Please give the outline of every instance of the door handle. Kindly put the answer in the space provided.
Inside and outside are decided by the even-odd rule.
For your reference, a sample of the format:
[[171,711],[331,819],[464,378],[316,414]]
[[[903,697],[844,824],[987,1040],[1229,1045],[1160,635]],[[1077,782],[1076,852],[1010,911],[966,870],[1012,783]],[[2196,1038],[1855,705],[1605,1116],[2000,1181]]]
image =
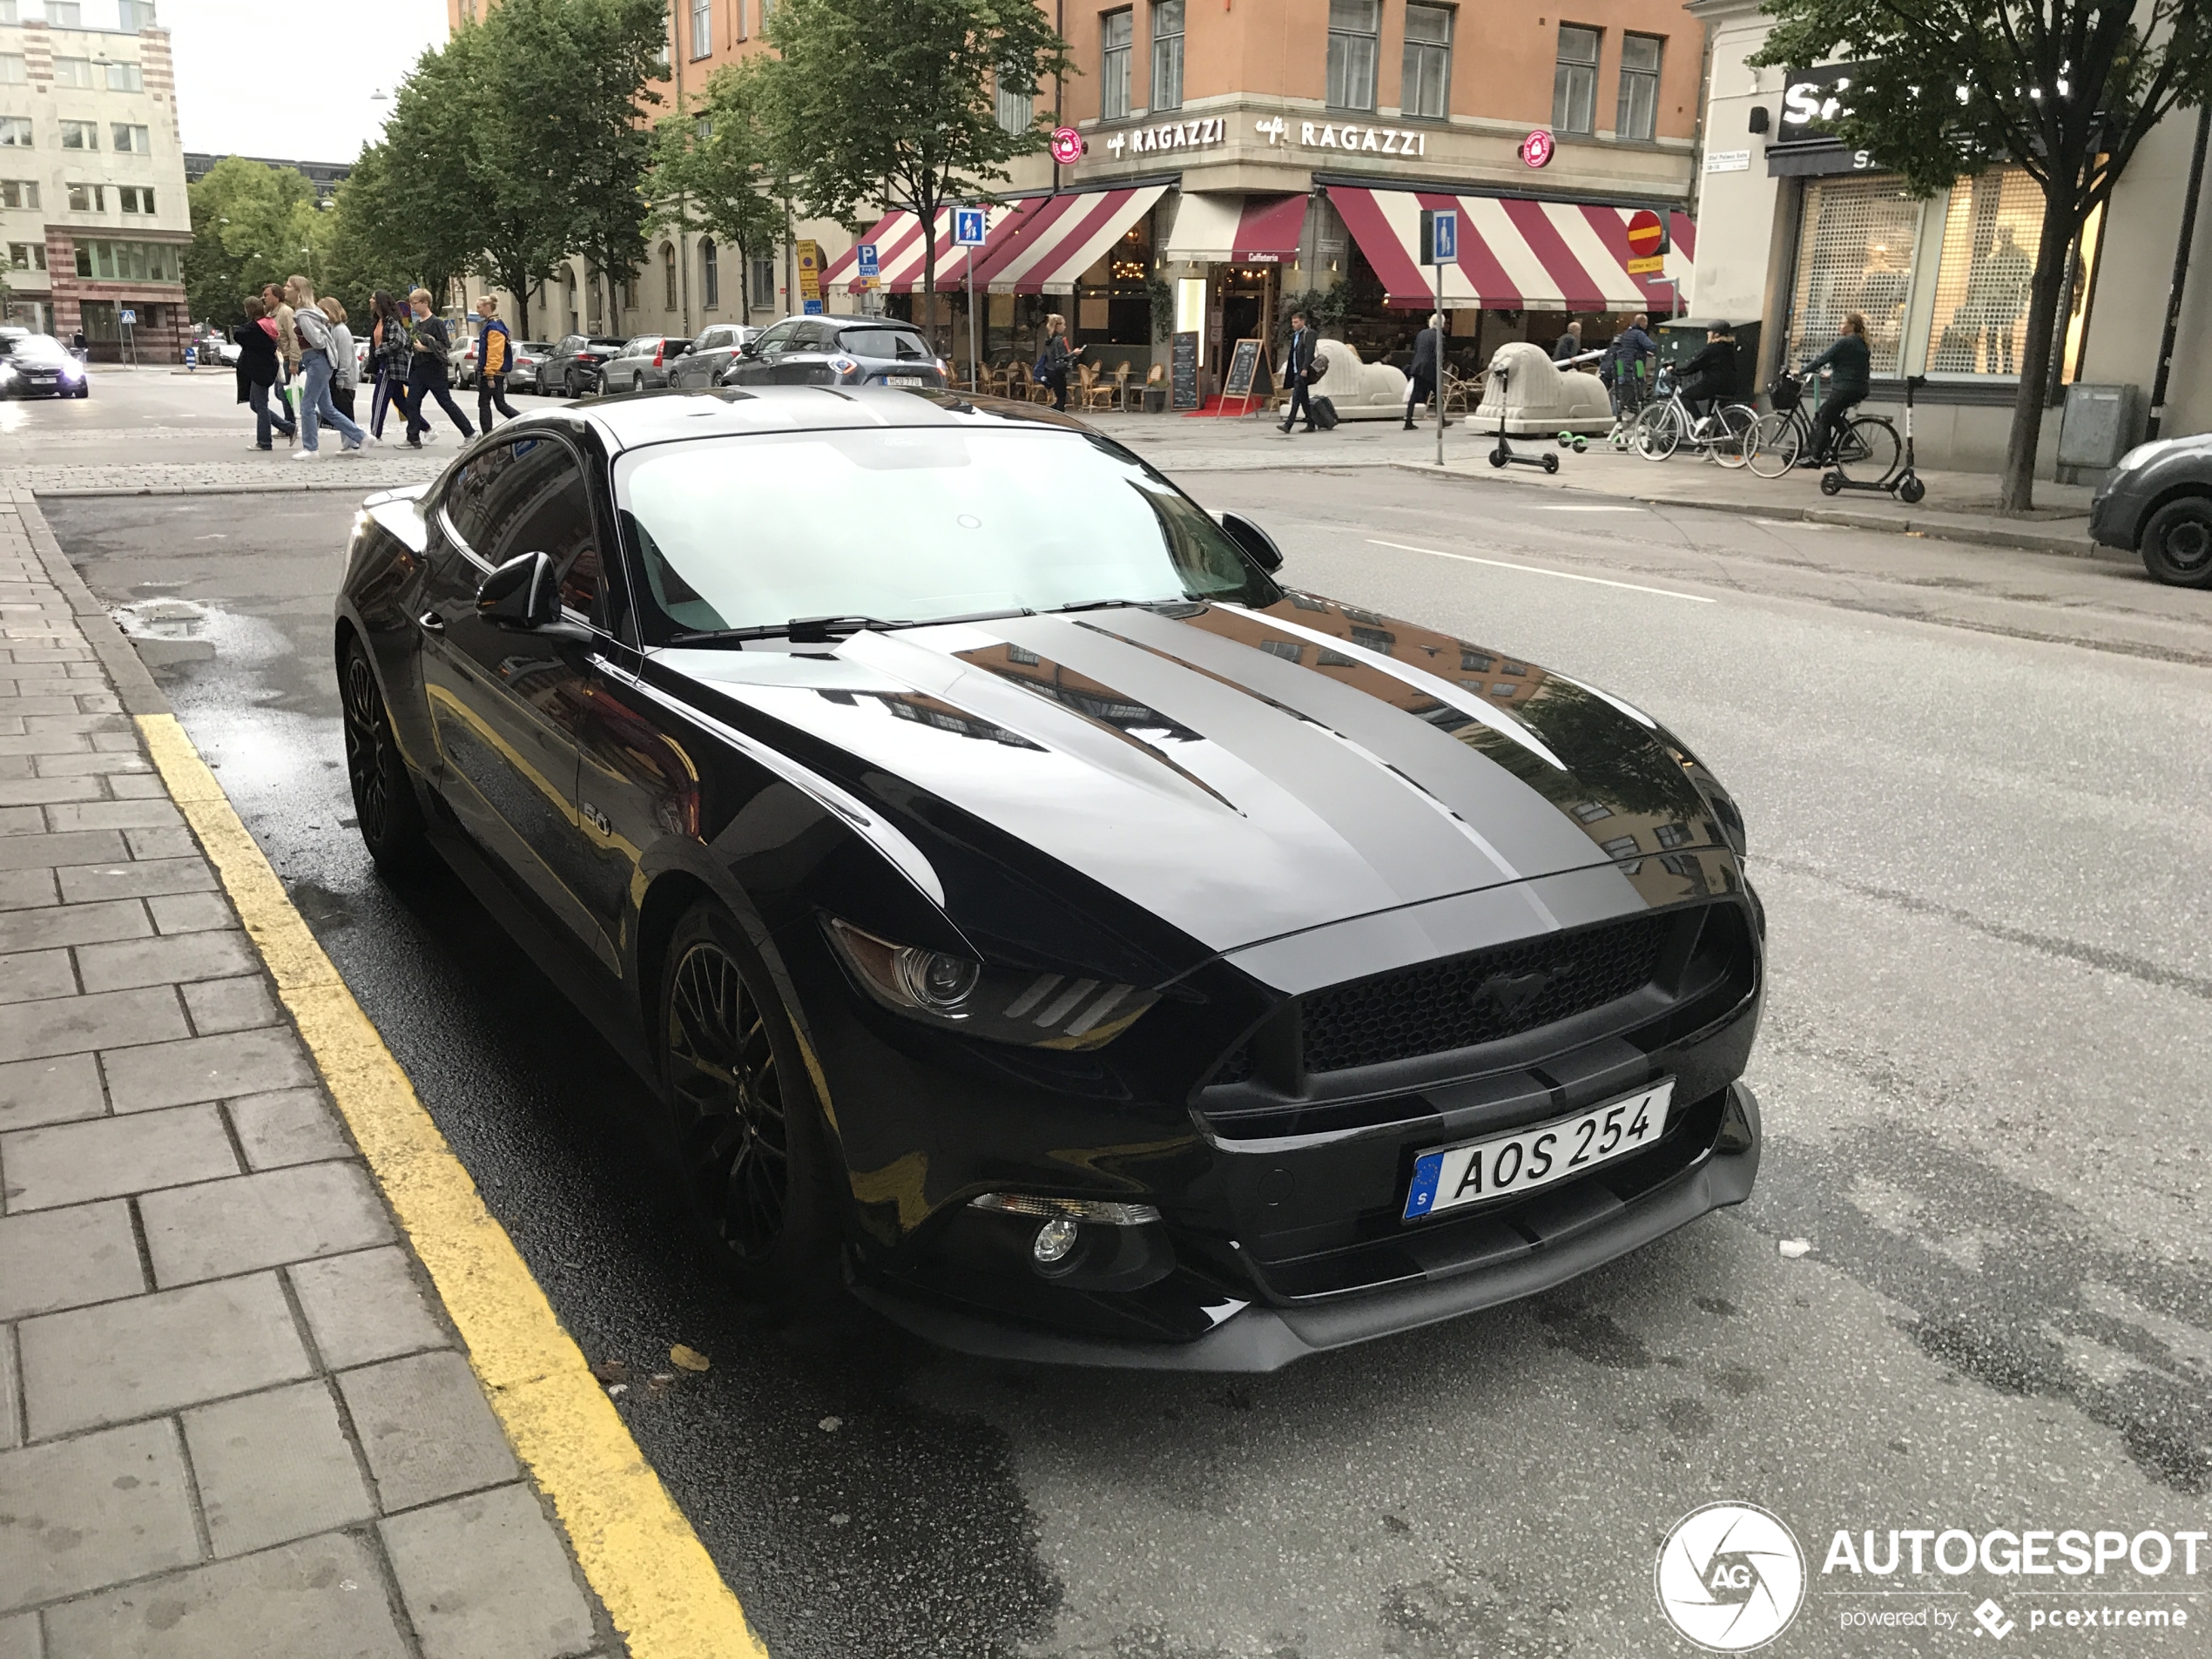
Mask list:
[[416,620],[420,628],[426,632],[433,634],[443,634],[446,631],[446,625],[442,618],[435,611],[425,611]]

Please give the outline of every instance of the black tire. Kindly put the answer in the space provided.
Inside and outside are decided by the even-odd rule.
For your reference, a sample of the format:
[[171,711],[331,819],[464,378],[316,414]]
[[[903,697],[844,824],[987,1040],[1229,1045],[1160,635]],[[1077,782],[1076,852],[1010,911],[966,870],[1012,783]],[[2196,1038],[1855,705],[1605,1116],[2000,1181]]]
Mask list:
[[345,753],[359,833],[379,868],[395,874],[420,868],[429,854],[429,844],[420,802],[393,734],[388,708],[368,653],[358,639],[352,639],[341,656],[339,670]]
[[1494,448],[1488,453],[1488,458],[1494,468],[1503,469],[1507,463],[1507,455],[1502,449]]
[[1822,494],[1833,497],[1841,492],[1844,481],[1841,473],[1834,469],[1822,472],[1819,482]]
[[2212,587],[2212,498],[2190,496],[2167,502],[2152,515],[2142,532],[2141,551],[2147,570],[2161,583],[2199,589]]
[[1542,456],[1542,469],[1548,475],[1557,474],[1561,462],[1558,455],[1554,452],[1545,452]]
[[1847,426],[1837,446],[1835,469],[1854,483],[1876,483],[1888,481],[1901,463],[1902,446],[1894,426],[1884,416],[1858,416]]
[[747,1294],[772,1305],[788,1306],[834,1291],[841,1217],[827,1130],[779,999],[762,993],[768,978],[735,920],[718,903],[696,904],[676,925],[664,955],[655,1035],[656,1055],[691,1209],[713,1245],[718,1265]]
[[1915,475],[1908,474],[1899,483],[1898,494],[1906,504],[1918,504],[1925,496],[1925,483]]

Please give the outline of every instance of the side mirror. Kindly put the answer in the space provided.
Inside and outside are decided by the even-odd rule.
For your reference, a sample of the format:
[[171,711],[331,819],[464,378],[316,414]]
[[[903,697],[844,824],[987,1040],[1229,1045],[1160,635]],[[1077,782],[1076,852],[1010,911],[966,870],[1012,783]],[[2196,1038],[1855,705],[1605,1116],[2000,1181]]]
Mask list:
[[1239,513],[1230,511],[1220,514],[1221,527],[1262,570],[1271,573],[1278,570],[1284,563],[1284,556],[1267,532],[1253,520]]
[[539,629],[560,620],[560,599],[552,560],[543,551],[522,554],[496,568],[481,584],[476,601],[479,616],[498,626],[518,630]]

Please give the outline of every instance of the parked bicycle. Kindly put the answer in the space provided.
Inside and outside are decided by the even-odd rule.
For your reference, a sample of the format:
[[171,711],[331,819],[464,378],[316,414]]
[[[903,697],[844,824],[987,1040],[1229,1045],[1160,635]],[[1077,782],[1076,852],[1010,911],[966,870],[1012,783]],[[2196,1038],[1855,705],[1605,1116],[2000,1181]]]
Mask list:
[[1745,463],[1750,435],[1759,419],[1757,410],[1742,403],[1722,405],[1707,415],[1697,415],[1684,400],[1670,371],[1662,370],[1654,399],[1639,415],[1633,440],[1638,453],[1651,461],[1666,461],[1684,445],[1728,469],[1740,468]]
[[[1768,479],[1782,476],[1797,465],[1811,441],[1812,420],[1805,393],[1811,388],[1817,410],[1817,388],[1809,388],[1803,376],[1781,373],[1769,388],[1773,411],[1758,418],[1749,444],[1747,460],[1753,473]],[[1869,414],[1856,415],[1838,431],[1829,467],[1851,487],[1863,487],[1902,475],[1898,466],[1904,448],[1895,428],[1885,416]]]

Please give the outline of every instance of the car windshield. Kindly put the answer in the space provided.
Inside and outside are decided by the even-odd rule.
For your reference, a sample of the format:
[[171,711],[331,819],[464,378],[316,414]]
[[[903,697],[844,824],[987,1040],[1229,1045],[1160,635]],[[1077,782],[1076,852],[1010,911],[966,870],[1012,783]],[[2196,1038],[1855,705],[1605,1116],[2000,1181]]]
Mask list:
[[838,347],[855,356],[872,359],[909,359],[927,361],[934,358],[920,336],[900,330],[883,328],[858,328],[845,330],[838,338]]
[[1280,593],[1207,516],[1156,473],[1091,434],[1043,428],[1002,429],[932,427],[819,431],[693,440],[651,447],[621,458],[615,480],[623,523],[668,635],[779,626],[793,618],[863,617],[908,623],[1118,602],[1159,603],[1211,597],[1269,605]]
[[17,341],[12,354],[17,359],[27,361],[57,363],[69,361],[69,354],[57,341],[49,336],[35,335]]

